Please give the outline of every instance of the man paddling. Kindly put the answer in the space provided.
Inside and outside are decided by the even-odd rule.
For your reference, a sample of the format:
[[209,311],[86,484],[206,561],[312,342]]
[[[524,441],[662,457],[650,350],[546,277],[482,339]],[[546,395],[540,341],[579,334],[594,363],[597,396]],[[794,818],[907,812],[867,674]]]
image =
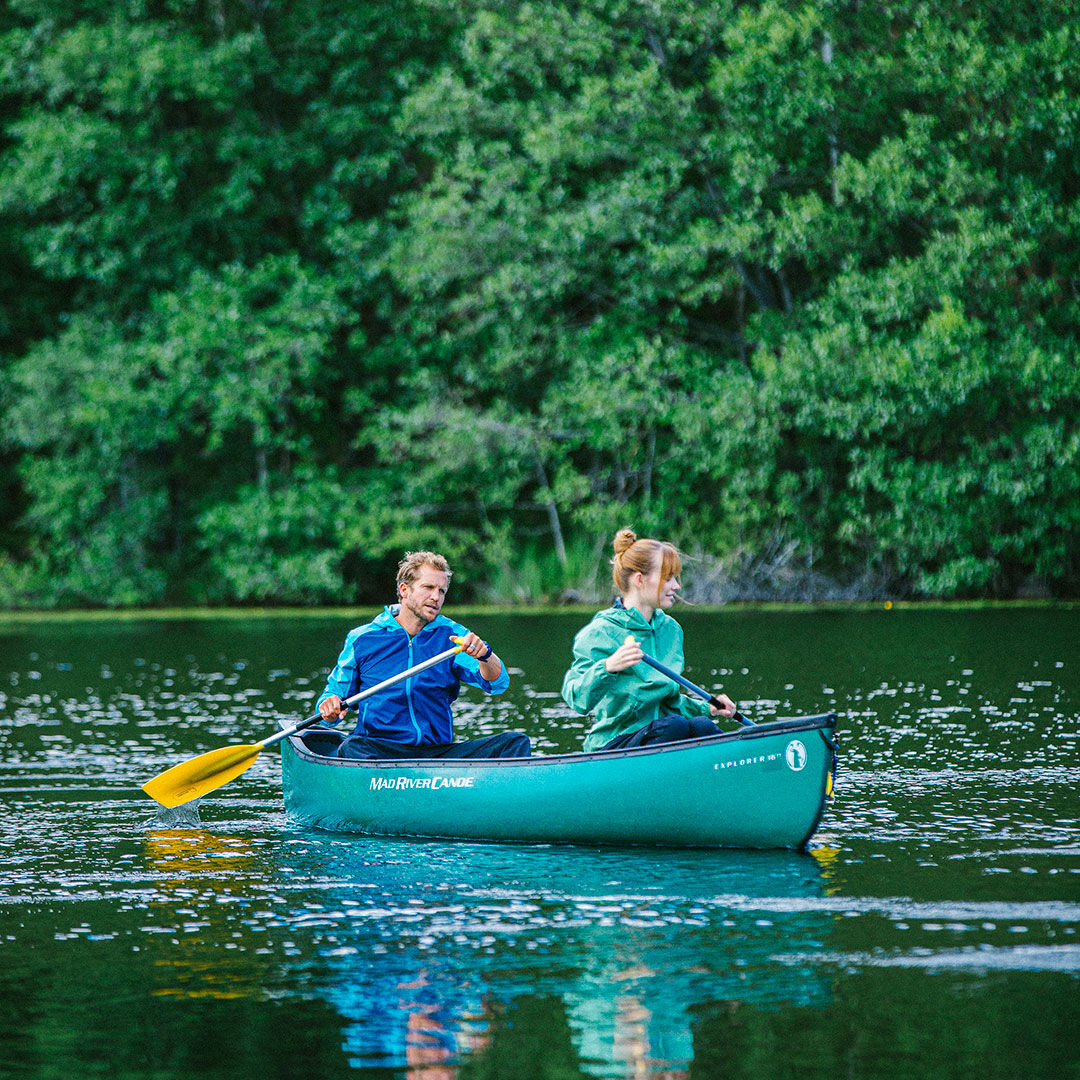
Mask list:
[[486,758],[530,756],[532,744],[524,733],[512,731],[454,743],[452,706],[464,681],[490,694],[504,693],[510,680],[498,655],[478,636],[440,613],[452,573],[444,557],[431,551],[408,552],[397,569],[398,604],[389,606],[372,621],[351,630],[316,708],[323,720],[336,721],[347,715],[343,700],[459,643],[463,650],[450,659],[360,702],[356,727],[339,747],[338,756],[363,759],[410,758]]

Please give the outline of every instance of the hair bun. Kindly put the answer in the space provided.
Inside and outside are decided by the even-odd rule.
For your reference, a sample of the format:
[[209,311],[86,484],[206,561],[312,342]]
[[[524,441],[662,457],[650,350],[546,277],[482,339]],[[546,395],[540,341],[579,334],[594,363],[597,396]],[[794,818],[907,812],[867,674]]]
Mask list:
[[613,546],[617,559],[636,542],[637,536],[631,528],[627,527],[618,531],[614,539]]

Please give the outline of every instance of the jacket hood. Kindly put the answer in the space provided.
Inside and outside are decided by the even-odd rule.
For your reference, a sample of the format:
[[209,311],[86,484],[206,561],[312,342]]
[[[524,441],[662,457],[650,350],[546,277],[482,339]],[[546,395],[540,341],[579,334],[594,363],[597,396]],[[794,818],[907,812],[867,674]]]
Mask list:
[[636,608],[623,606],[620,601],[613,605],[597,613],[593,618],[621,629],[647,633],[654,633],[663,622],[670,617],[659,608],[654,611],[652,622],[648,621]]

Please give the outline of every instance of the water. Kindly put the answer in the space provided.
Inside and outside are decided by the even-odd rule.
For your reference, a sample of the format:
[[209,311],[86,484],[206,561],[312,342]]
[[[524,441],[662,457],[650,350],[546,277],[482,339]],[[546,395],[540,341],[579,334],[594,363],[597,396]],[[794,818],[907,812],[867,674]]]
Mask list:
[[[0,622],[0,1076],[16,1078],[364,1077],[421,1080],[548,1077],[1066,1077],[1080,1075],[1080,652],[1075,608],[961,611],[683,612],[690,678],[731,694],[754,717],[838,710],[842,755],[836,796],[808,853],[617,850],[379,840],[296,829],[284,817],[276,752],[195,807],[160,814],[137,787],[162,769],[212,747],[256,740],[308,714],[349,625],[350,617]],[[524,726],[542,752],[576,748],[583,724],[562,707],[557,691],[580,615],[487,615],[464,620],[492,640],[515,674],[510,696],[491,700],[466,690],[458,712],[461,735]]]

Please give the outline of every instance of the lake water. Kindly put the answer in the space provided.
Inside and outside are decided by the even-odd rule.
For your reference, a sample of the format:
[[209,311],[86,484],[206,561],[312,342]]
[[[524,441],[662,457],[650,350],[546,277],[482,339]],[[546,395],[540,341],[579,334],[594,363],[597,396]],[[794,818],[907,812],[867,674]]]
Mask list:
[[[208,748],[257,740],[308,715],[347,630],[362,616],[0,620],[0,1078],[58,1078],[408,1077],[412,1080],[568,1078],[1080,1077],[1080,608],[1006,609],[779,612],[682,610],[690,678],[728,693],[754,718],[837,710],[841,753],[837,791],[807,852],[668,851],[390,841],[299,829],[285,820],[276,752],[199,804],[165,816],[138,789],[147,778]],[[498,649],[515,675],[509,695],[489,700],[468,689],[458,704],[460,736],[524,726],[541,752],[577,748],[584,726],[557,697],[571,639],[587,614],[466,614],[450,609]]]

